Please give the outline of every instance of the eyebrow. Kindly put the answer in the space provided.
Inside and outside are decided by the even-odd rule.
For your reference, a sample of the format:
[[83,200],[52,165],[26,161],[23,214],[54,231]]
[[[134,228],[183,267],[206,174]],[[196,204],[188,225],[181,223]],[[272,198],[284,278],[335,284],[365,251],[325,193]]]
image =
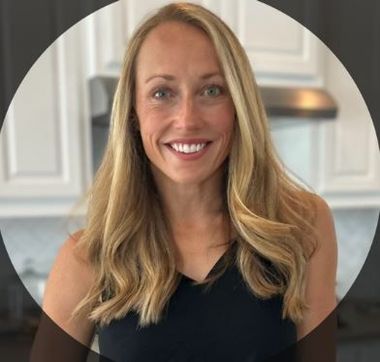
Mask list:
[[[145,82],[146,83],[147,83],[153,79],[156,78],[162,78],[169,81],[172,81],[176,79],[176,77],[172,75],[168,74],[154,74],[146,79]],[[204,80],[210,78],[214,76],[221,76],[222,78],[222,74],[219,72],[209,72],[211,73],[207,73],[201,76],[200,79]]]

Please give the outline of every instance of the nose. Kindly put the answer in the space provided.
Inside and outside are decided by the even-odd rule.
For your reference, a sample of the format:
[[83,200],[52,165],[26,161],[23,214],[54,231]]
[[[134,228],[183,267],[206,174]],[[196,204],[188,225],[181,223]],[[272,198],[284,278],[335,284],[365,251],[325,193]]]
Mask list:
[[199,107],[196,103],[196,101],[192,95],[185,95],[178,104],[178,108],[176,113],[175,122],[176,128],[183,129],[196,129],[200,128],[202,123],[201,114]]

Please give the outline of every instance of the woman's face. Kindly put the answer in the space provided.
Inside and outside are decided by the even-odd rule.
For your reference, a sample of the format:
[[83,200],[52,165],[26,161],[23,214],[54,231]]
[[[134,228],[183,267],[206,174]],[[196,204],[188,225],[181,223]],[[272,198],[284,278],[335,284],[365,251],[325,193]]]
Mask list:
[[153,29],[143,43],[137,58],[136,71],[136,110],[144,149],[151,162],[152,171],[157,181],[169,179],[177,183],[186,184],[201,183],[222,170],[222,165],[229,153],[232,136],[235,110],[213,46],[208,37],[198,28],[178,22],[166,22]]

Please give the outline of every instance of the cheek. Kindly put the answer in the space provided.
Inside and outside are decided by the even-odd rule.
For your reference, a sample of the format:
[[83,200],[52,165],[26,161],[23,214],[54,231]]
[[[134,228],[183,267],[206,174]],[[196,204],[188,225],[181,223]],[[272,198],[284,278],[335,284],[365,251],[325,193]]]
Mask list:
[[147,107],[143,105],[142,105],[138,107],[137,108],[137,113],[140,130],[142,134],[147,134],[154,133],[159,124],[158,119],[157,113],[151,110]]
[[160,132],[164,126],[164,121],[167,117],[164,111],[153,105],[146,102],[140,100],[136,102],[136,108],[138,120],[139,125],[141,134],[150,135]]
[[151,147],[159,141],[164,131],[162,119],[158,116],[149,112],[145,112],[139,116],[139,125],[141,137],[144,145],[145,146]]
[[214,123],[217,128],[218,128],[219,132],[225,134],[226,136],[230,136],[233,130],[234,126],[235,118],[235,114],[234,110],[229,107],[223,107],[225,108],[219,110],[219,112],[215,114]]
[[142,140],[144,144],[152,143],[152,142],[157,134],[157,131],[153,123],[144,121],[142,122],[140,122],[140,132]]

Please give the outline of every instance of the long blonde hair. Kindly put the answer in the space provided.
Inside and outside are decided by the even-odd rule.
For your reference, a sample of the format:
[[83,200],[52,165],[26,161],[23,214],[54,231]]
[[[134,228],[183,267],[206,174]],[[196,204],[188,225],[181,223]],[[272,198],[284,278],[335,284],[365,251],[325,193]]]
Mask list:
[[[237,250],[235,262],[249,289],[259,298],[267,298],[279,294],[283,296],[283,318],[289,318],[296,322],[301,320],[306,306],[304,298],[306,263],[317,246],[313,227],[314,209],[313,194],[289,177],[272,144],[267,118],[247,56],[236,37],[226,24],[210,11],[198,5],[187,3],[174,3],[162,7],[141,24],[129,41],[113,103],[110,133],[104,156],[89,194],[87,225],[77,245],[86,251],[89,262],[95,273],[95,281],[87,295],[77,307],[74,314],[86,313],[88,318],[104,326],[113,319],[121,318],[131,311],[138,312],[140,327],[160,320],[165,307],[178,285],[181,277],[176,269],[172,238],[149,167],[149,161],[144,152],[134,109],[136,57],[147,34],[158,25],[167,21],[178,21],[197,27],[206,33],[215,47],[236,111],[236,120],[231,151],[226,163],[224,198],[231,222],[236,231]],[[209,277],[201,283],[211,284],[221,273]]]

